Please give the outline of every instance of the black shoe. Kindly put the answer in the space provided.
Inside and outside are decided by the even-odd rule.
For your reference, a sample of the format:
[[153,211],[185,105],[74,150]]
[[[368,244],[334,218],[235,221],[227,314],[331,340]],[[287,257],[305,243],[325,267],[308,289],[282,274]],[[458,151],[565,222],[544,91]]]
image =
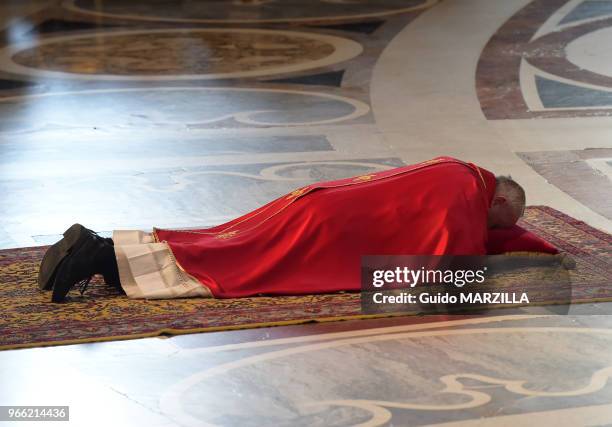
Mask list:
[[114,247],[105,239],[93,233],[87,233],[86,237],[79,239],[78,243],[74,245],[71,252],[61,262],[57,270],[53,286],[52,302],[59,302],[63,301],[68,293],[75,285],[80,288],[81,294],[85,291],[92,277],[96,274],[102,274],[107,284],[120,288],[119,280],[114,251]]
[[38,278],[38,285],[41,290],[48,290],[52,288],[58,267],[64,258],[71,252],[72,248],[79,244],[93,232],[79,224],[74,224],[63,233],[63,238],[48,249],[44,256],[39,269]]

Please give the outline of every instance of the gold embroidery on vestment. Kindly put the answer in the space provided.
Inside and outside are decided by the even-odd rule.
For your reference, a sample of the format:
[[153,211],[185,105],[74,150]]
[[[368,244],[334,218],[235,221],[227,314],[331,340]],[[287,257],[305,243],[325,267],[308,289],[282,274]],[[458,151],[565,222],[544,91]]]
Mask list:
[[238,231],[234,230],[232,231],[225,232],[217,235],[215,237],[219,239],[228,239],[235,236],[237,233],[238,235]]
[[359,176],[353,179],[353,181],[359,182],[361,181],[363,182],[371,180],[372,178],[376,176],[377,175],[371,174],[367,174],[369,175],[365,175]]
[[296,190],[295,190],[289,194],[290,195],[285,198],[288,199],[296,198],[298,197],[305,193],[307,191],[308,187],[304,187]]

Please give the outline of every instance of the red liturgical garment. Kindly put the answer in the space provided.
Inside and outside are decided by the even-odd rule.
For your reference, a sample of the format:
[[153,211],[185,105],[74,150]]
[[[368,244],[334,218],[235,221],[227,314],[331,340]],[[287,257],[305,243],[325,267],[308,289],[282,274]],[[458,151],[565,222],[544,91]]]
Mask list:
[[260,294],[277,295],[309,294],[360,290],[361,255],[484,255],[487,232],[487,214],[495,189],[495,178],[493,174],[472,164],[446,157],[442,157],[418,164],[346,179],[313,184],[299,189],[232,221],[212,228],[193,230],[154,230],[155,238],[168,244],[180,267],[210,289],[215,298],[247,297]]

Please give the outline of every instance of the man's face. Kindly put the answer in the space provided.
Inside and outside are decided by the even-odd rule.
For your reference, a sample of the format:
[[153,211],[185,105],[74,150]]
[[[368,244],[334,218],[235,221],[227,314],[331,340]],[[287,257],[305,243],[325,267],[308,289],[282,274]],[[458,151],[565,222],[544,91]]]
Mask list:
[[493,200],[488,213],[488,228],[507,228],[515,225],[518,220],[523,213],[522,211],[518,216],[506,198],[502,196],[496,196]]

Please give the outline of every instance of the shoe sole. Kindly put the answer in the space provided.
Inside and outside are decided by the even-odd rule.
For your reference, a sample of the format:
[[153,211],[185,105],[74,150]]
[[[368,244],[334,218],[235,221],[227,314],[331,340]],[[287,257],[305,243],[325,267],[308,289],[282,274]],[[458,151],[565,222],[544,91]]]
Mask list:
[[72,249],[78,242],[80,238],[87,229],[79,224],[74,224],[63,233],[63,238],[48,249],[44,256],[39,269],[38,278],[38,285],[41,290],[51,290],[58,268],[63,259],[69,254]]

